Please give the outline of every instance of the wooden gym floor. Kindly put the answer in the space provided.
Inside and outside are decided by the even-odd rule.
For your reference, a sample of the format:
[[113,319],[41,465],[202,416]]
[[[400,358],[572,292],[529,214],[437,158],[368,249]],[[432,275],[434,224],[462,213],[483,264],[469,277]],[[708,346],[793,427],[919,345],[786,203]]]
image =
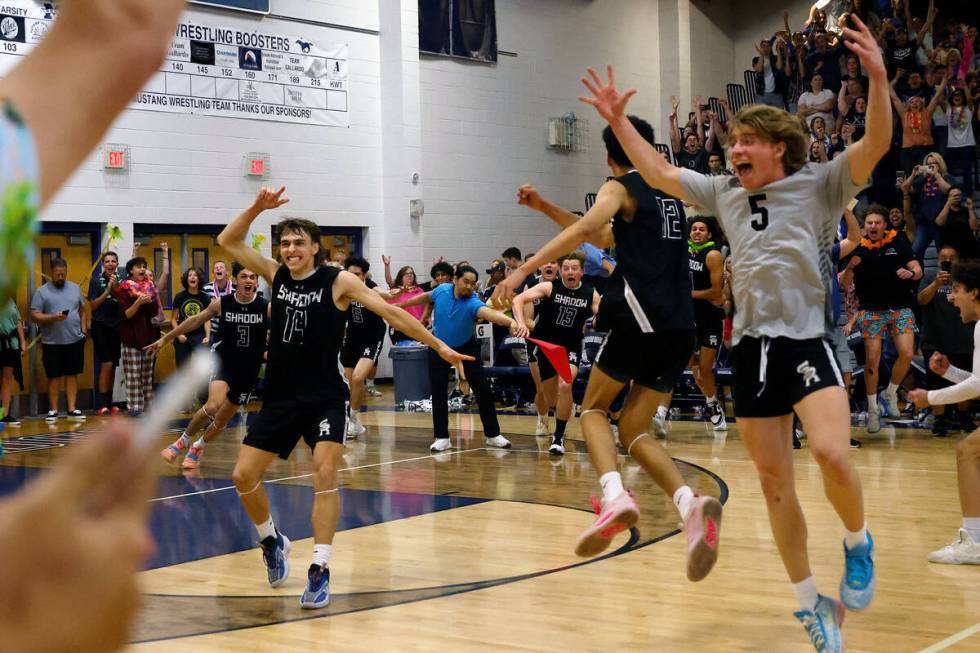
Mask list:
[[[456,450],[430,456],[431,416],[393,411],[390,390],[362,416],[368,432],[349,446],[341,476],[343,516],[332,559],[332,599],[328,609],[310,612],[297,606],[311,552],[309,450],[301,445],[289,461],[275,463],[266,476],[276,522],[294,542],[290,580],[276,590],[268,586],[253,530],[239,505],[229,477],[243,429],[236,425],[207,450],[201,470],[191,475],[161,462],[162,478],[151,521],[159,549],[142,579],[146,599],[129,652],[488,651],[813,651],[803,629],[792,616],[796,603],[771,538],[767,515],[753,467],[732,423],[726,437],[717,437],[700,422],[672,422],[667,447],[696,491],[721,497],[725,504],[720,561],[704,582],[689,584],[683,571],[684,544],[673,505],[631,461],[621,457],[624,475],[643,512],[637,530],[620,536],[604,557],[583,561],[571,553],[576,536],[591,521],[588,497],[598,489],[575,421],[569,423],[569,452],[562,459],[547,455],[547,439],[533,437],[534,417],[502,413],[500,426],[515,446],[510,452],[484,448],[477,414],[451,415]],[[850,651],[980,651],[980,568],[930,565],[925,554],[951,541],[960,523],[954,460],[957,435],[941,441],[918,429],[886,428],[872,438],[855,429],[865,448],[852,452],[864,483],[869,523],[877,545],[878,593],[869,611],[848,614],[845,631]],[[797,485],[808,520],[811,559],[820,592],[836,595],[842,564],[842,528],[823,494],[819,471],[806,449],[796,452]],[[99,422],[91,418],[83,425],[26,420],[20,429],[7,429],[8,451],[0,467],[0,489],[8,493],[49,464]]]

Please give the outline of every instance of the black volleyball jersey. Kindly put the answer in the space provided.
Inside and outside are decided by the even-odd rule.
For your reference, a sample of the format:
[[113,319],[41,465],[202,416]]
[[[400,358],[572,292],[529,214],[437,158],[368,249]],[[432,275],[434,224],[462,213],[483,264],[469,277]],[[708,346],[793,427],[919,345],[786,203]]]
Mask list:
[[575,345],[576,352],[584,333],[584,325],[588,318],[592,316],[592,302],[594,289],[586,283],[580,283],[578,288],[572,289],[565,286],[560,278],[551,282],[552,288],[551,294],[537,305],[538,317],[533,336],[542,340],[556,344],[564,344]]
[[[710,289],[712,285],[710,272],[706,262],[709,252],[721,250],[714,244],[699,250],[689,247],[689,255],[690,277],[693,290],[697,291]],[[723,314],[723,309],[705,299],[693,299],[695,314]]]
[[[386,331],[385,322],[381,317],[369,310],[360,303],[355,301],[351,301],[347,313],[347,328],[346,337],[362,340],[381,339]],[[368,288],[373,288],[378,285],[369,279],[364,282]]]
[[349,389],[340,364],[339,355],[348,313],[339,309],[333,301],[332,288],[340,270],[331,266],[317,266],[309,277],[294,280],[286,266],[281,266],[274,277],[271,298],[272,311],[268,361],[265,379],[266,402],[292,402],[342,407],[349,399]]
[[224,365],[230,365],[235,367],[260,365],[266,348],[268,325],[267,311],[268,301],[256,295],[249,303],[241,303],[234,293],[220,297],[221,311],[218,322],[217,338],[213,338],[215,343],[214,348],[220,355]]
[[687,246],[686,217],[680,201],[648,186],[636,170],[614,179],[625,187],[636,203],[635,215],[629,221],[619,212],[614,218],[612,227],[616,246],[617,265],[607,284],[600,310],[600,320],[605,329],[614,328],[617,322],[631,318],[644,334],[668,330],[685,330],[694,328],[693,310]]

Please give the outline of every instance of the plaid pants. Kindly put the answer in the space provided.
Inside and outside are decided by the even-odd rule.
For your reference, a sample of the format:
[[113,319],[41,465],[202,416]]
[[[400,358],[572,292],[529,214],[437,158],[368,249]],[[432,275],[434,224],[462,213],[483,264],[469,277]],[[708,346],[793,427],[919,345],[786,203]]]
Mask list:
[[122,365],[127,391],[127,403],[129,412],[143,412],[153,397],[153,384],[155,357],[137,348],[131,348],[122,344]]

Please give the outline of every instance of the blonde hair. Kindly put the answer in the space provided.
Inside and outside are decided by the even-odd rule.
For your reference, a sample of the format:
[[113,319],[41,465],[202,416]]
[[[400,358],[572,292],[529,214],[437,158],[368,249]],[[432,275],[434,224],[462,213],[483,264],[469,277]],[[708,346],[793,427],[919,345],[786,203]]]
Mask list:
[[756,104],[743,107],[732,120],[731,128],[733,132],[741,128],[746,128],[763,138],[774,143],[785,143],[786,149],[781,161],[787,175],[792,174],[800,170],[807,162],[809,151],[809,135],[798,118],[784,110],[764,105]]
[[931,158],[935,159],[937,166],[937,172],[942,176],[946,176],[948,173],[948,167],[943,156],[937,152],[929,152],[923,159],[922,165],[928,165],[926,162]]

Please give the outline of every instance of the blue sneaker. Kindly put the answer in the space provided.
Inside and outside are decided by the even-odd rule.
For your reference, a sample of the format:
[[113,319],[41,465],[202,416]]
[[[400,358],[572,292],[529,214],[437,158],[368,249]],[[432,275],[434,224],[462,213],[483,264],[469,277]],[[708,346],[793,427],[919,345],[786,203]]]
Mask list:
[[274,588],[283,584],[289,575],[289,569],[288,557],[291,547],[291,543],[289,539],[277,530],[275,537],[271,536],[265,538],[259,544],[262,550],[263,559],[267,567],[268,578],[270,586]]
[[862,610],[870,604],[875,592],[874,556],[874,545],[870,533],[865,544],[849,549],[844,544],[845,560],[845,572],[840,584],[840,598],[844,605],[850,610]]
[[844,643],[841,628],[845,614],[844,606],[840,602],[819,594],[816,608],[812,611],[808,610],[795,612],[794,615],[804,626],[816,651],[820,653],[841,653],[844,649]]
[[306,588],[300,599],[301,608],[306,609],[315,609],[327,606],[329,602],[329,583],[330,575],[329,568],[322,565],[312,564],[308,571],[308,580]]

